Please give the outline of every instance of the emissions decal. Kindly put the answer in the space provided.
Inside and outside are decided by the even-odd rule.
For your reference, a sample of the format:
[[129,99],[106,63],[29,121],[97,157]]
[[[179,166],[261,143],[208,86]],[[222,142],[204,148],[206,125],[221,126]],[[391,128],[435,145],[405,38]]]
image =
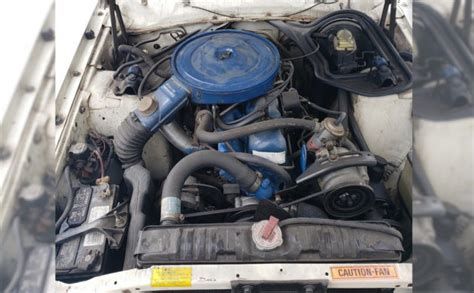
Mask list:
[[152,272],[151,287],[190,287],[192,282],[192,267],[153,267]]

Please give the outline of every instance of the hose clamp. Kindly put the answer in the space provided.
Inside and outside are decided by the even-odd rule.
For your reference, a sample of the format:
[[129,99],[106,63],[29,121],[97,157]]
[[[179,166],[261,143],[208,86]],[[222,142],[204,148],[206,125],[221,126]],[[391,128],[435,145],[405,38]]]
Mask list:
[[322,123],[321,122],[320,123],[318,119],[314,119],[313,121],[315,125],[314,126],[314,130],[312,130],[316,133],[320,132],[322,127]]
[[180,219],[181,211],[181,201],[179,198],[175,197],[166,197],[161,200],[161,211],[160,222],[169,221],[176,223],[178,223]]
[[259,172],[256,172],[256,180],[254,182],[248,189],[249,192],[255,192],[259,189],[262,182],[263,175]]

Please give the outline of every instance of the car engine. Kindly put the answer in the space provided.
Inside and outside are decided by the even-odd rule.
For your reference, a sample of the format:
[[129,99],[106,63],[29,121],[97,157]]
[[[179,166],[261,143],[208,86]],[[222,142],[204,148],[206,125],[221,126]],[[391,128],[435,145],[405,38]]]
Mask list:
[[288,262],[399,262],[409,257],[411,221],[399,185],[411,143],[410,100],[400,98],[411,86],[411,72],[403,56],[382,29],[366,14],[351,10],[340,10],[308,23],[275,20],[267,21],[189,25],[151,32],[128,34],[114,16],[110,30],[97,36],[105,46],[96,52],[98,62],[83,88],[88,95],[80,104],[59,184],[56,230],[56,275],[62,281],[76,281],[114,271],[164,264],[210,264]]

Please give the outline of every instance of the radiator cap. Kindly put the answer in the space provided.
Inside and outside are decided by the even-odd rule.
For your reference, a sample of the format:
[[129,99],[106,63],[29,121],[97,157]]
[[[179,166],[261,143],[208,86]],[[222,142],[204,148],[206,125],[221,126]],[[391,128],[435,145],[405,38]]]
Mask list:
[[283,243],[283,234],[281,229],[278,225],[278,218],[271,216],[268,220],[263,220],[253,224],[251,227],[251,231],[252,239],[257,249],[264,251],[268,250],[272,250],[282,245]]

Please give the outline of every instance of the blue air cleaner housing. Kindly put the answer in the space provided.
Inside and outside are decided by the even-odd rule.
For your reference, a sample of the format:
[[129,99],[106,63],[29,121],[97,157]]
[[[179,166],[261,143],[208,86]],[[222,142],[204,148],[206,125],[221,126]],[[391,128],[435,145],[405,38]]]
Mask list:
[[168,123],[171,117],[185,104],[186,99],[190,94],[192,102],[199,104],[229,104],[248,101],[264,94],[271,89],[280,65],[280,57],[276,46],[271,42],[255,33],[236,30],[220,30],[212,32],[201,33],[185,41],[176,48],[172,56],[171,64],[174,75],[152,94],[157,106],[154,112],[145,114],[139,110],[135,111],[136,116],[147,129],[154,131],[164,123]]
[[276,75],[280,66],[280,58],[278,50],[272,42],[254,33],[235,30],[221,30],[200,34],[182,43],[174,52],[172,60],[172,68],[175,76],[190,88],[192,93],[192,102],[200,104],[228,104],[246,101],[264,94],[271,89]]

